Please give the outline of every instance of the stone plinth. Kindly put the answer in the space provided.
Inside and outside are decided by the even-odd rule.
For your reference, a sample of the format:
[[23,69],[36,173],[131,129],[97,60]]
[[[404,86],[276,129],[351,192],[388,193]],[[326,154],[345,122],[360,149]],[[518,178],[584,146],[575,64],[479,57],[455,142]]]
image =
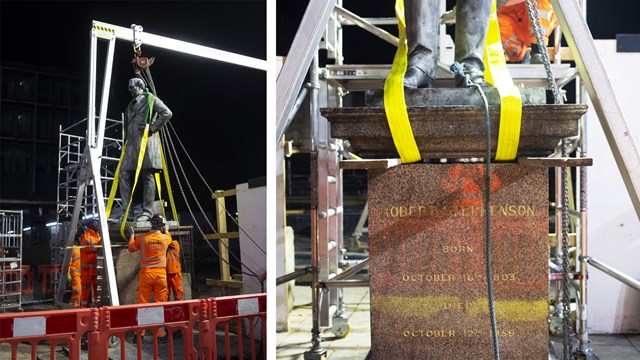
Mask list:
[[[373,359],[494,359],[488,303],[485,258],[484,172],[482,164],[409,164],[382,170],[369,170],[369,224],[371,312],[371,352]],[[501,358],[506,359],[548,359],[548,269],[548,169],[514,164],[498,164],[491,167],[491,254],[495,310]]]
[[[470,105],[444,105],[440,106],[426,106],[406,107],[416,143],[423,158],[484,158],[486,151],[486,132],[485,115],[482,107]],[[320,109],[322,115],[329,120],[331,128],[331,137],[349,140],[356,154],[365,158],[395,158],[399,157],[392,139],[384,107],[354,107],[352,108],[326,108]],[[577,135],[579,119],[587,110],[587,105],[523,105],[522,112],[520,138],[518,149],[518,156],[547,156],[552,153],[561,139]],[[492,153],[495,157],[500,121],[500,107],[496,105],[489,106],[490,113]]]

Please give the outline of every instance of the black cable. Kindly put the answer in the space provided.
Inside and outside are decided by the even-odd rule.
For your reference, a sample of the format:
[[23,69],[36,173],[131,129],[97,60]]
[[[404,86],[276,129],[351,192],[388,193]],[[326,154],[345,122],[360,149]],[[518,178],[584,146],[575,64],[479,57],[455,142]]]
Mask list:
[[493,280],[491,265],[491,224],[490,201],[490,185],[491,175],[490,171],[491,163],[491,127],[488,101],[481,86],[470,81],[469,76],[464,73],[463,65],[456,62],[451,65],[451,69],[455,74],[466,78],[466,85],[469,87],[475,87],[478,91],[483,101],[483,107],[485,115],[486,137],[486,150],[484,166],[485,184],[485,195],[484,199],[485,219],[485,260],[487,280],[488,301],[493,343],[494,351],[496,360],[500,359],[494,303]]
[[484,199],[485,217],[485,259],[487,279],[488,300],[494,350],[496,360],[500,360],[499,347],[497,333],[497,328],[494,305],[493,279],[491,265],[491,223],[490,200],[491,160],[491,129],[489,108],[487,99],[480,85],[476,84],[472,84],[479,92],[483,100],[485,116],[486,134],[486,151],[484,167],[485,183],[485,195]]
[[[169,123],[169,127],[185,154],[191,163],[193,167],[200,177],[203,182],[210,192],[211,193],[215,193],[209,186],[191,158],[186,150],[179,137],[177,133],[173,127],[171,123]],[[244,233],[247,237],[262,253],[266,255],[265,250],[241,227],[238,222],[228,210],[223,205],[219,204],[223,209],[232,221],[237,225],[238,229]]]

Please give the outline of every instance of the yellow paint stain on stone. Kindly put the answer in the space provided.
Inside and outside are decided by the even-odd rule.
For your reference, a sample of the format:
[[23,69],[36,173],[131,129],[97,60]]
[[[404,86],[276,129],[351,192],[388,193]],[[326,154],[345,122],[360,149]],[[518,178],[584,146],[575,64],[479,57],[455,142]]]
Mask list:
[[395,296],[377,295],[371,294],[371,303],[375,305],[375,309],[384,316],[395,316],[399,317],[414,316],[419,316],[430,317],[444,309],[444,304],[459,301],[457,297],[444,295],[438,296],[424,296],[420,297],[414,296]]
[[[397,296],[377,295],[371,294],[371,301],[374,311],[379,313],[383,316],[406,317],[418,316],[425,317],[431,317],[441,312],[448,312],[454,316],[479,317],[489,315],[488,298],[483,298],[471,300],[463,300],[459,297],[446,295],[432,296]],[[548,306],[547,301],[543,300],[526,301],[522,300],[494,300],[494,307],[496,318],[503,321],[518,322],[539,321],[547,318]],[[474,304],[474,306],[466,306],[461,309],[447,309],[445,304]]]

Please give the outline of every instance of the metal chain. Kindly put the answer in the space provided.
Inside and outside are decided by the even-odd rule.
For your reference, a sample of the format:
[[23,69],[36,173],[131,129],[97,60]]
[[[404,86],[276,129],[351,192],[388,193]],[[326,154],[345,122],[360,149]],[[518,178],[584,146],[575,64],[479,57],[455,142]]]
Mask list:
[[[170,122],[168,124],[170,129],[173,133],[172,139],[174,136],[175,138],[198,175],[209,191],[212,195],[214,192],[208,184],[191,158],[186,150],[177,133]],[[226,208],[225,206],[220,205],[224,210],[229,217],[237,226],[240,231],[244,233],[251,242],[264,254],[266,254],[265,250],[242,228],[237,220],[233,216]]]
[[[568,168],[563,166],[561,170],[562,212],[562,270],[563,274],[562,287],[563,338],[564,360],[569,360],[573,359],[572,342],[572,325],[570,303],[571,305],[570,291],[571,281],[570,277],[569,238],[569,208],[568,204],[569,200]],[[562,156],[567,157],[567,139],[562,139]]]
[[[196,197],[194,192],[189,182],[184,169],[178,159],[177,153],[171,137],[167,136],[165,129],[161,129],[161,134],[163,137],[163,142],[167,148],[172,167],[184,200],[190,214],[202,236],[206,239],[206,235],[197,222],[194,215],[183,188],[174,163],[174,156],[185,180],[185,182],[193,198],[201,213],[204,215],[205,213]],[[229,249],[228,245],[221,243],[226,246],[229,253],[247,269],[251,273],[247,273],[241,270],[243,269],[238,269],[222,258],[216,249],[212,246],[210,242],[206,240],[206,242],[216,254],[222,260],[235,270],[247,275],[254,276],[260,281],[260,277],[247,266],[243,264],[239,257]],[[219,233],[217,231],[206,216],[204,216],[207,223],[216,234],[220,237]]]
[[142,71],[145,75],[150,88],[155,96],[157,96],[157,94],[154,82],[153,81],[151,74],[148,68],[146,68]]
[[550,59],[549,58],[546,45],[546,41],[543,39],[541,27],[537,9],[537,0],[526,0],[526,4],[530,21],[532,25],[538,46],[541,54],[543,58],[543,62],[548,82],[554,97],[554,104],[564,104],[564,90],[560,90],[556,82],[551,69]]

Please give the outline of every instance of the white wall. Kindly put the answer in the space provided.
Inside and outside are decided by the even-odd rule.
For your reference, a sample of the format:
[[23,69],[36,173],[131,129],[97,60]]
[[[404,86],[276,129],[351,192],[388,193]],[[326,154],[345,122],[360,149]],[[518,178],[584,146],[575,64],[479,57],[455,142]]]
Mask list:
[[[588,254],[597,260],[613,267],[636,279],[640,279],[640,224],[594,109],[589,102],[587,134],[587,156],[594,158],[594,165],[588,169]],[[588,332],[593,333],[640,333],[640,293],[596,269],[590,266],[588,286]],[[640,74],[637,70],[640,66],[640,53],[616,53],[616,40],[596,40],[596,46],[636,145],[640,145]]]
[[[267,251],[266,242],[266,186],[262,186],[253,188],[249,188],[247,183],[236,185],[237,206],[238,212],[238,221],[241,228],[239,240],[240,244],[241,257],[243,265],[243,272],[249,272],[247,268],[262,278],[266,270],[266,255],[261,250]],[[266,292],[266,288],[262,290],[261,283],[254,276],[243,275],[243,294],[249,294]]]

